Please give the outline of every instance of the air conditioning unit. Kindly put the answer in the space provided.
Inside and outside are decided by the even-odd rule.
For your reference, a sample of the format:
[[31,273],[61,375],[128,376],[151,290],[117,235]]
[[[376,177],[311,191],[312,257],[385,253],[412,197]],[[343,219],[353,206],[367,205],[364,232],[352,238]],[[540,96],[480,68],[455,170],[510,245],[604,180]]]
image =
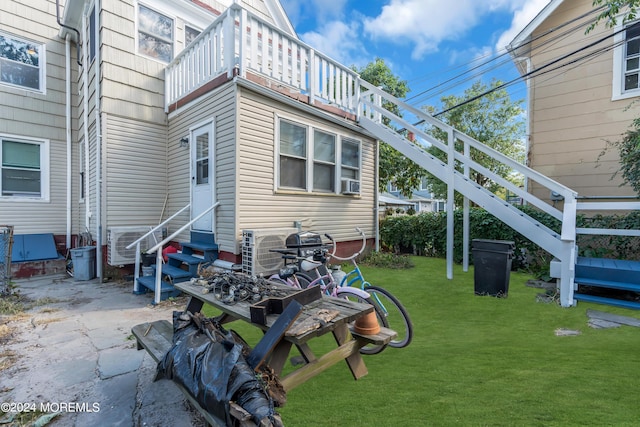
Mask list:
[[[126,247],[151,230],[153,226],[126,226],[122,227],[113,227],[108,229],[107,234],[107,264],[114,266],[132,264],[135,262],[136,252],[136,245],[128,250]],[[152,234],[146,237],[140,244],[140,249],[145,250],[150,249],[162,240],[162,230],[158,229]]]
[[277,272],[284,264],[281,253],[271,252],[270,249],[281,249],[286,248],[286,238],[291,234],[298,232],[298,228],[280,228],[268,229],[246,230],[242,230],[242,272],[247,275],[256,276],[260,275],[267,276]]
[[360,181],[358,180],[343,178],[341,182],[342,186],[341,187],[341,193],[344,194],[352,195],[356,194],[356,195],[360,194]]

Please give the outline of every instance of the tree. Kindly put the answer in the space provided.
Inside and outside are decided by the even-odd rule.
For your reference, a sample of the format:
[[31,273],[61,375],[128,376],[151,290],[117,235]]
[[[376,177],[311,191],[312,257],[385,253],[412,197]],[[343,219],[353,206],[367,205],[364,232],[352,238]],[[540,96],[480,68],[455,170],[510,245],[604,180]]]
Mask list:
[[[523,139],[525,135],[525,123],[523,117],[522,100],[512,101],[506,89],[497,89],[503,82],[494,79],[488,86],[478,80],[459,97],[452,95],[441,98],[443,112],[438,118],[460,131],[519,162],[523,162],[525,157]],[[476,150],[472,150],[471,155],[475,161],[491,171],[517,185],[521,183],[522,178],[506,165]],[[477,183],[493,192],[498,192],[500,186],[485,176],[475,171],[471,171],[471,178]],[[428,175],[430,188],[437,198],[447,198],[447,190],[446,183],[440,181],[436,178]],[[447,142],[447,134],[438,128],[429,128],[425,130],[443,142]],[[432,154],[445,161],[447,154],[433,146],[427,149]],[[463,152],[463,144],[456,140],[455,147],[457,151]],[[466,100],[475,98],[487,91],[486,95],[465,104],[459,105]],[[462,195],[456,195],[456,204],[461,205]],[[435,107],[426,107],[426,111],[435,112]]]
[[600,21],[605,21],[607,27],[611,28],[616,25],[620,14],[620,9],[624,9],[623,20],[622,22],[625,23],[636,19],[637,10],[640,6],[640,0],[593,0],[592,7],[599,7],[604,6],[603,11],[598,14],[593,24],[588,27],[587,32],[591,31]]
[[[413,189],[419,185],[421,177],[424,176],[424,170],[383,141],[380,145],[379,178],[379,191],[385,191],[388,183],[393,182],[404,196],[410,196]],[[353,67],[362,79],[396,97],[401,99],[405,97],[410,90],[407,82],[394,75],[383,59],[377,58],[372,62],[360,69]],[[387,102],[382,106],[396,115],[400,115],[397,106]]]
[[600,155],[599,158],[604,155],[609,147],[617,148],[620,160],[620,169],[613,174],[611,178],[612,180],[619,172],[622,176],[623,182],[619,185],[629,184],[639,196],[640,194],[640,118],[635,118],[628,130],[622,135],[622,139],[618,141],[608,141],[607,146]]

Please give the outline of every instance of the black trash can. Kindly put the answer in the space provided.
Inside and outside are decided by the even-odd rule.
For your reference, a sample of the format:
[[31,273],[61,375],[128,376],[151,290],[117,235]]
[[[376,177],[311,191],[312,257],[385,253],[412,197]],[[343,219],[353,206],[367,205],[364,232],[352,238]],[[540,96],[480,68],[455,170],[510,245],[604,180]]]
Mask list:
[[474,268],[474,289],[476,295],[488,295],[498,297],[507,297],[508,290],[512,261],[515,248],[515,243],[511,241],[477,239],[473,239],[472,244],[472,248]]

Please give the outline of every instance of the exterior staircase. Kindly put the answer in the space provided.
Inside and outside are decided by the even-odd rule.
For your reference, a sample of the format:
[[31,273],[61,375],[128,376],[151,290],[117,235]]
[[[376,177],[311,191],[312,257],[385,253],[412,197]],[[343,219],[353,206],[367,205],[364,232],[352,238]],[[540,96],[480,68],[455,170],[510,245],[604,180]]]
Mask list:
[[[218,246],[215,242],[215,236],[213,232],[196,231],[192,230],[190,233],[190,242],[181,242],[182,251],[174,253],[167,253],[168,262],[160,265],[161,283],[161,293],[160,300],[164,300],[170,297],[178,296],[180,292],[172,284],[187,281],[198,276],[198,269],[201,264],[206,263],[213,263],[218,257]],[[139,277],[137,281],[139,285],[139,289],[145,290],[155,291],[156,276],[158,265],[154,263],[153,267],[154,271],[153,275]]]

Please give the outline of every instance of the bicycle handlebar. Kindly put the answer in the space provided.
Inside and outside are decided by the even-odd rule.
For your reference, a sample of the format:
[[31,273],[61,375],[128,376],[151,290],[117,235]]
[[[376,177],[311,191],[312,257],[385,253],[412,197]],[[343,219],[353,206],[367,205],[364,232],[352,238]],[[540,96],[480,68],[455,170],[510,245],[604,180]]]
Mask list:
[[350,256],[345,258],[337,256],[335,253],[336,251],[336,247],[335,243],[331,237],[327,234],[324,235],[331,240],[333,246],[333,250],[330,256],[335,259],[342,261],[350,261],[356,258],[361,254],[362,254],[366,246],[366,236],[364,232],[358,227],[354,229],[361,235],[362,239],[362,246],[359,251],[356,252]]

